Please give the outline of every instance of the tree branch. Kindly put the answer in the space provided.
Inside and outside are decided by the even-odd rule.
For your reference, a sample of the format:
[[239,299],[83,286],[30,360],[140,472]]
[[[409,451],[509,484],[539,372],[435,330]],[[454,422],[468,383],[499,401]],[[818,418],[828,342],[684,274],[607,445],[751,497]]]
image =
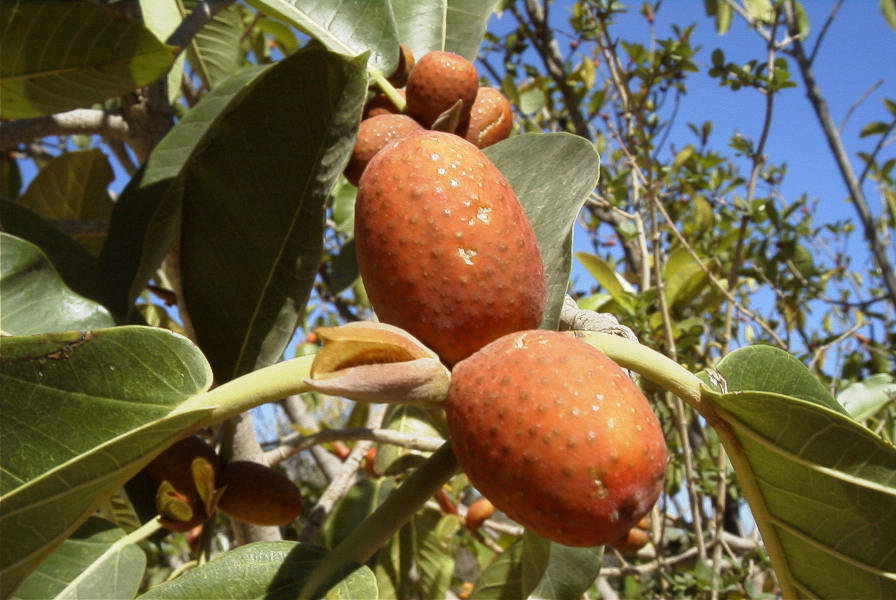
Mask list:
[[111,114],[101,110],[85,109],[76,109],[70,111],[47,116],[28,119],[22,119],[6,122],[0,122],[0,150],[7,150],[39,138],[58,135],[99,135],[122,141],[128,141],[131,133],[128,123],[120,116]]
[[881,273],[881,277],[886,288],[891,304],[896,306],[896,271],[889,258],[888,251],[877,232],[872,212],[866,200],[859,181],[854,172],[843,144],[829,111],[826,101],[814,76],[809,59],[800,40],[796,39],[790,52],[799,69],[805,85],[807,97],[814,110],[825,137],[847,189],[849,196],[862,224],[865,238],[869,243],[872,255]]

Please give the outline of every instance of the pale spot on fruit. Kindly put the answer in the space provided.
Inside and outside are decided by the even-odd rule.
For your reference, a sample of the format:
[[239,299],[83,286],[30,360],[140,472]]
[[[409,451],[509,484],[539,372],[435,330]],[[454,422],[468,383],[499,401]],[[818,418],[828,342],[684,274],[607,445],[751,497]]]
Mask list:
[[475,264],[473,259],[477,256],[478,252],[472,249],[458,248],[458,253],[461,258],[465,264],[470,265]]
[[597,439],[597,435],[593,430],[589,430],[586,434],[586,441],[589,442],[593,442]]
[[452,188],[456,188],[459,187],[459,183],[457,180],[453,179],[452,178],[449,182],[449,184]]
[[611,430],[615,429],[615,420],[614,418],[610,418],[606,421],[606,425],[609,430]]
[[485,223],[489,222],[492,209],[488,207],[481,206],[477,208],[477,213],[476,218]]
[[440,160],[441,157],[439,153],[434,152],[430,154],[430,159],[435,162]]
[[600,410],[600,405],[596,404],[592,404],[591,407],[591,411],[595,413],[599,412]]

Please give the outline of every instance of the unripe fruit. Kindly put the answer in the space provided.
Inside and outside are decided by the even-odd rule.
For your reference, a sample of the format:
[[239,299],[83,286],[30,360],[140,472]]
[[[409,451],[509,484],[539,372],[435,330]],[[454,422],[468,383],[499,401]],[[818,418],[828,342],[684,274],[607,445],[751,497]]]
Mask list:
[[191,498],[175,489],[170,483],[162,482],[159,487],[156,497],[156,509],[160,516],[160,523],[170,531],[179,532],[187,532],[202,524],[209,518],[203,503],[198,496]]
[[224,466],[220,474],[218,482],[223,491],[218,502],[218,508],[223,512],[242,521],[259,525],[274,526],[285,525],[293,521],[300,514],[302,505],[301,493],[294,483],[280,471],[252,461],[233,461]]
[[442,51],[433,51],[421,57],[412,70],[408,79],[406,89],[407,105],[406,112],[426,128],[430,128],[440,115],[453,107],[458,100],[463,100],[463,106],[459,122],[465,128],[479,85],[478,74],[474,65],[467,59],[454,53]]
[[144,468],[143,472],[158,484],[166,480],[178,491],[192,500],[200,496],[195,485],[191,468],[192,461],[196,458],[205,458],[216,472],[220,467],[220,459],[212,446],[208,445],[200,436],[192,435],[175,443],[160,454]]
[[484,148],[507,138],[512,130],[513,118],[510,102],[499,90],[489,87],[480,87],[472,107],[469,122],[464,134],[466,139],[480,148]]
[[349,182],[357,186],[361,176],[372,158],[386,145],[391,141],[398,139],[412,132],[422,130],[421,126],[413,119],[404,114],[383,114],[365,120],[360,123],[354,148],[344,173]]
[[469,530],[474,531],[478,530],[486,520],[490,518],[494,514],[495,508],[491,501],[484,497],[478,499],[470,505],[465,517],[465,525]]
[[546,291],[544,269],[534,232],[511,187],[495,165],[476,147],[454,134],[431,131],[415,132],[387,146],[372,159],[359,184],[355,214],[355,241],[360,272],[370,301],[382,321],[405,329],[437,353],[446,364],[455,363],[503,334],[539,326],[544,308]]
[[473,485],[511,518],[549,540],[571,546],[596,546],[618,540],[650,510],[662,490],[667,450],[660,425],[644,396],[623,370],[600,351],[573,336],[551,331],[526,331],[503,336],[455,366],[446,405],[449,436],[457,459]]

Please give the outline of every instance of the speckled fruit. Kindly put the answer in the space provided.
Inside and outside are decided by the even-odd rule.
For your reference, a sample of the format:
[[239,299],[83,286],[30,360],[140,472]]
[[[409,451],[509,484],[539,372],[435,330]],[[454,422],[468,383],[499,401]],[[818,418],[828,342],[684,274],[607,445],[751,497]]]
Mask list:
[[381,321],[402,327],[436,352],[445,363],[453,364],[505,333],[538,327],[542,317],[546,296],[544,268],[532,227],[508,182],[493,163],[476,147],[454,134],[421,130],[388,145],[374,157],[360,180],[355,211],[355,240],[360,273],[370,300]]
[[430,128],[440,115],[454,106],[458,100],[464,101],[459,123],[465,128],[479,86],[478,74],[474,65],[467,59],[454,53],[442,51],[432,51],[419,59],[410,74],[406,88],[407,105],[406,112],[426,128]]
[[503,336],[455,366],[446,405],[449,435],[457,460],[475,487],[511,518],[549,540],[572,546],[592,546],[614,542],[624,535],[651,509],[662,489],[667,451],[660,425],[644,396],[622,369],[601,352],[573,336],[551,331],[526,331]]
[[[365,103],[362,113],[362,120],[368,119],[374,116],[385,114],[401,114],[401,112],[395,105],[390,98],[383,93],[378,93]],[[403,98],[405,97],[405,89],[399,89],[395,91]]]
[[513,118],[510,102],[499,90],[489,87],[481,87],[478,91],[471,112],[468,125],[463,135],[466,139],[480,148],[484,148],[507,138],[512,130]]
[[301,493],[294,483],[280,471],[251,461],[234,461],[227,464],[222,470],[218,480],[219,488],[224,488],[218,503],[218,508],[228,515],[249,523],[272,526],[285,525],[297,518],[301,511],[302,503]]
[[357,186],[363,172],[372,158],[389,142],[422,128],[415,120],[406,115],[400,114],[382,114],[365,120],[360,123],[354,148],[344,173],[349,182]]

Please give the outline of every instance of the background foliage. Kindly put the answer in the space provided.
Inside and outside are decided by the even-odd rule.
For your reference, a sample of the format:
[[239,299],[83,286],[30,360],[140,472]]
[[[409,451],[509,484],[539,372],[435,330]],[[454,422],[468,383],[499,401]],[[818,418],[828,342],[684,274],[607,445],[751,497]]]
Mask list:
[[[632,11],[652,26],[663,3],[505,1],[496,6],[474,0],[308,3],[299,0],[203,1],[152,2],[7,2],[0,6],[0,147],[0,262],[2,351],[2,539],[3,596],[293,597],[341,542],[363,536],[374,509],[394,510],[395,486],[424,503],[364,566],[338,564],[342,578],[328,597],[733,597],[891,597],[895,594],[894,387],[896,291],[892,237],[896,215],[892,147],[896,102],[886,99],[855,145],[842,139],[814,75],[817,53],[836,14],[815,24],[797,2],[706,0],[703,8],[720,35],[717,49],[695,47],[689,21],[636,40],[618,37],[616,21]],[[445,428],[438,412],[408,406],[374,407],[294,389],[259,410],[220,420],[202,399],[213,383],[241,386],[245,373],[318,350],[313,328],[372,317],[357,271],[351,237],[354,188],[341,178],[369,88],[394,70],[400,41],[418,55],[444,48],[476,60],[483,79],[512,99],[518,130],[487,153],[513,184],[537,230],[550,277],[551,311],[544,326],[556,327],[564,292],[586,309],[613,314],[648,346],[704,379],[703,397],[684,399],[642,380],[665,429],[671,457],[665,493],[649,519],[649,544],[633,553],[613,548],[574,550],[543,541],[498,517],[477,533],[464,528],[462,516],[477,495],[461,476],[435,480]],[[280,466],[300,484],[307,504],[300,519],[284,530],[213,518],[198,538],[147,532],[153,512],[125,482],[181,432],[211,420],[223,455]],[[803,93],[842,177],[851,214],[839,220],[819,221],[816,205],[832,199],[784,195],[788,158],[767,154],[779,97]],[[686,124],[691,138],[672,137],[680,104],[702,102],[688,93],[690,78],[706,73],[737,94],[750,94],[763,117],[758,131],[719,132],[711,121]],[[756,36],[756,59],[739,65],[726,57],[726,31],[746,25]],[[881,16],[896,26],[896,4],[880,0]],[[494,7],[511,26],[487,29]],[[572,229],[586,251],[570,255]]]

